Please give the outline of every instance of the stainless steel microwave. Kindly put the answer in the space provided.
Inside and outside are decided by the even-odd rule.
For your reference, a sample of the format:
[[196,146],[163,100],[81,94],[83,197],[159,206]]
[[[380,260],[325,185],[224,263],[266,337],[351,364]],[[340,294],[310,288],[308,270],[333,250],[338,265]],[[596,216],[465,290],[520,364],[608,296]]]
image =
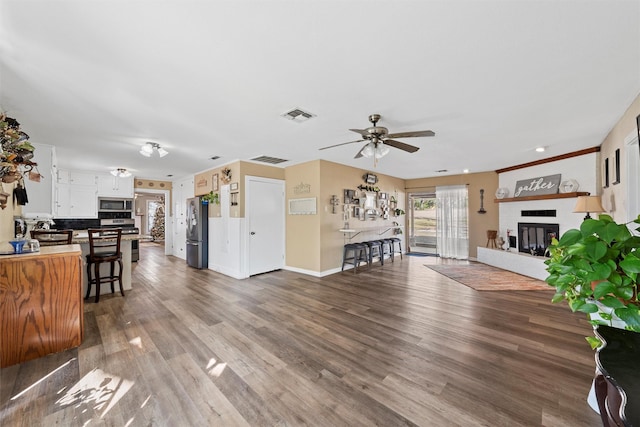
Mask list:
[[133,199],[107,198],[98,198],[99,205],[98,206],[98,211],[103,212],[133,212]]

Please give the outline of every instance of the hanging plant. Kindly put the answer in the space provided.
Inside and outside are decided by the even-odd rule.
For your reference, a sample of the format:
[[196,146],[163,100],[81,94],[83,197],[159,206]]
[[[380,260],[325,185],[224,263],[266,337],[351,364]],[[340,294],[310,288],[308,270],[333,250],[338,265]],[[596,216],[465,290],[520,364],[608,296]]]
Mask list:
[[34,155],[35,147],[28,141],[29,137],[26,133],[20,130],[20,125],[17,120],[7,117],[5,113],[0,113],[0,181],[7,183],[11,183],[20,179],[24,171],[29,171],[38,164],[31,161]]

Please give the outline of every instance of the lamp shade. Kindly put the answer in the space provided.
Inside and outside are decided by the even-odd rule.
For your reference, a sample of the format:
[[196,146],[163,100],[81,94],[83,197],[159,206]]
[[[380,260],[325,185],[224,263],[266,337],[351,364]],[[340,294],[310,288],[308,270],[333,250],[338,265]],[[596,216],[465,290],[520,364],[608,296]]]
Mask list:
[[373,142],[369,142],[363,149],[361,153],[363,157],[369,158],[373,157],[375,152],[375,146]]
[[605,211],[601,204],[601,196],[579,196],[575,207],[573,213],[600,213]]

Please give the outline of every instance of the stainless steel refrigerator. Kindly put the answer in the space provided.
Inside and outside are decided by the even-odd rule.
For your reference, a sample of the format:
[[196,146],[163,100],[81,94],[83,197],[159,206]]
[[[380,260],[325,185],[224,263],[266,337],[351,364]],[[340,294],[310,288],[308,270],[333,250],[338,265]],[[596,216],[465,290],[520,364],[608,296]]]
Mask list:
[[186,232],[186,259],[189,266],[200,269],[208,268],[208,204],[203,204],[199,197],[187,199]]

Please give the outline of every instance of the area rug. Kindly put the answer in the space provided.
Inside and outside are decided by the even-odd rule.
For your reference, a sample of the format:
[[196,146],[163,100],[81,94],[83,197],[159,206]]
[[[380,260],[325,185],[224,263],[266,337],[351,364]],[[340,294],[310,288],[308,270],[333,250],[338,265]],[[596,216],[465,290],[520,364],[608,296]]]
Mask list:
[[545,282],[485,264],[477,262],[471,262],[463,264],[448,264],[426,265],[425,266],[462,284],[479,291],[508,291],[520,290],[524,291],[539,290],[544,290],[552,292],[554,289]]

